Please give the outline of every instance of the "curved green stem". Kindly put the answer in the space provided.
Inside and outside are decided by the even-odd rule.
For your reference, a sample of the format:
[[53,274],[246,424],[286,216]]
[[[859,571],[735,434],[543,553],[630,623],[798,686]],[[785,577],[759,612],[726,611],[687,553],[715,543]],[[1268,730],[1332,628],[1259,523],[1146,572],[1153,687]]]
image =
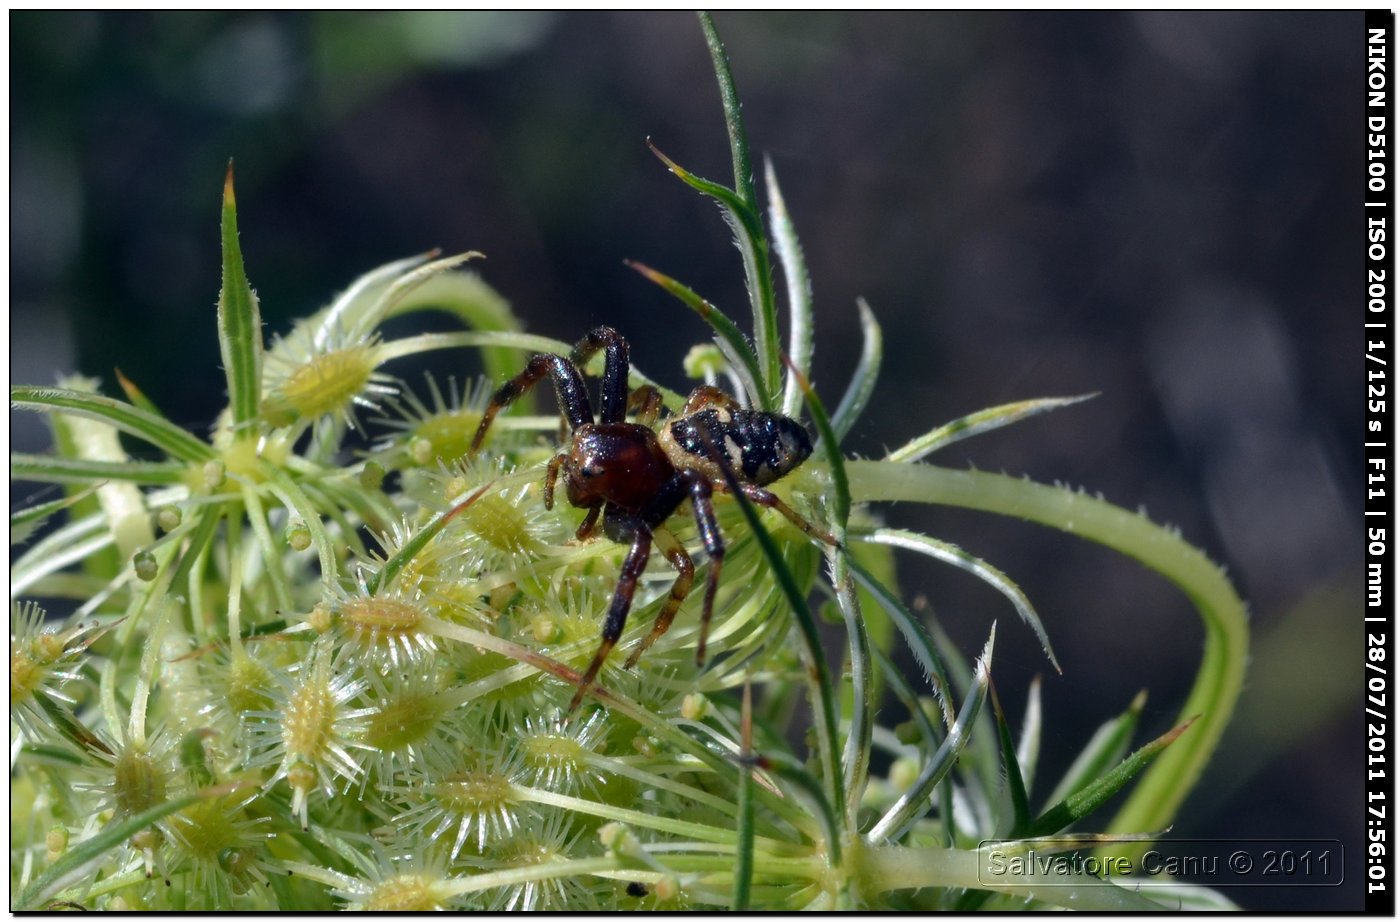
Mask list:
[[[977,509],[1028,519],[1104,544],[1143,563],[1180,587],[1197,609],[1205,628],[1204,653],[1198,675],[1177,722],[1200,719],[1149,768],[1106,831],[1119,833],[1157,831],[1166,828],[1203,769],[1228,722],[1241,690],[1249,642],[1246,608],[1220,568],[1171,531],[1139,515],[1087,495],[1003,475],[974,471],[956,471],[929,465],[850,460],[846,465],[854,501],[916,501]],[[1145,842],[1121,848],[1121,854],[1137,854],[1148,846]]]
[[863,893],[877,893],[934,886],[988,891],[1078,910],[1119,912],[1161,910],[1165,907],[1129,889],[1085,873],[1070,875],[1034,872],[1010,874],[999,873],[992,854],[986,849],[970,850],[929,847],[887,846],[863,849],[857,853],[858,883]]

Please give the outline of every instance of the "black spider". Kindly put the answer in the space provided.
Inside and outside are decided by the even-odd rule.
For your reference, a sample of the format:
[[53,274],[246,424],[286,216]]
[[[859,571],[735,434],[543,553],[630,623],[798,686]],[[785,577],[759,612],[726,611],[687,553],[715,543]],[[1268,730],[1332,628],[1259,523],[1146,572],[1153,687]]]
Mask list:
[[[741,408],[732,397],[711,386],[698,386],[689,396],[682,412],[665,421],[658,432],[652,429],[661,405],[660,394],[648,385],[628,394],[628,343],[614,329],[600,325],[581,340],[568,358],[542,353],[534,355],[520,374],[504,383],[494,395],[473,438],[471,453],[476,454],[496,414],[548,375],[552,377],[558,402],[573,434],[567,448],[548,462],[544,491],[545,508],[552,508],[554,489],[561,472],[570,504],[588,511],[576,534],[581,541],[593,532],[601,515],[604,533],[613,541],[630,545],[602,631],[602,641],[568,708],[576,709],[621,633],[654,539],[678,575],[651,631],[628,656],[629,669],[649,646],[666,631],[694,581],[694,567],[687,552],[662,526],[687,499],[691,500],[699,534],[710,561],[696,657],[701,663],[725,550],[712,505],[713,491],[729,492],[726,468],[740,491],[754,503],[777,510],[810,536],[835,546],[837,540],[802,517],[764,487],[794,470],[813,450],[803,424],[780,414]],[[606,353],[597,422],[579,368],[601,349]],[[635,412],[640,422],[625,421],[628,411]]]

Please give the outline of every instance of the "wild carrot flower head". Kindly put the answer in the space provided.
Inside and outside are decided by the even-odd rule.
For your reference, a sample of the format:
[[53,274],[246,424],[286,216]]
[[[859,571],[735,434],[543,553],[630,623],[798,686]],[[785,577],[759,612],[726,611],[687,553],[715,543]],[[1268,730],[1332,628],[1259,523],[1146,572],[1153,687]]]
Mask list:
[[590,767],[590,759],[605,743],[609,725],[601,711],[594,711],[584,718],[569,720],[561,716],[545,717],[526,715],[517,742],[517,748],[524,771],[523,778],[530,786],[556,792],[572,793],[581,789],[597,787],[598,772]]
[[514,835],[533,811],[516,788],[522,776],[520,761],[509,751],[507,742],[503,740],[487,750],[465,747],[433,749],[405,786],[397,792],[406,806],[398,820],[422,839],[448,843],[447,852],[454,859],[468,847],[476,854]]
[[318,625],[324,623],[334,631],[333,636],[348,656],[360,659],[382,672],[404,668],[430,657],[437,648],[426,624],[433,613],[418,593],[389,590],[373,593],[361,586],[359,591],[337,593],[331,600],[320,603],[312,616]]
[[312,423],[323,417],[337,418],[354,428],[360,428],[356,408],[378,410],[380,400],[397,392],[393,378],[378,371],[377,337],[371,336],[356,340],[333,327],[328,336],[318,338],[318,331],[307,324],[296,328],[269,350],[262,416],[269,426],[280,428],[303,422]]
[[171,875],[188,874],[192,876],[192,891],[198,898],[196,905],[212,909],[234,905],[234,898],[247,894],[254,886],[267,886],[269,873],[276,872],[266,853],[266,842],[272,835],[270,818],[255,815],[248,810],[257,798],[256,790],[236,789],[228,793],[199,800],[173,815],[169,824],[172,859],[170,869]]
[[460,907],[455,881],[439,851],[421,844],[394,851],[375,840],[368,840],[359,848],[343,848],[342,853],[353,867],[353,874],[298,862],[289,863],[290,871],[329,885],[331,894],[350,910],[371,912],[404,913],[441,911]]
[[76,705],[76,700],[64,691],[64,685],[79,679],[82,651],[96,623],[80,624],[67,628],[47,625],[44,609],[32,602],[11,604],[10,655],[10,712],[12,720],[26,739],[37,740],[53,737],[53,718],[46,712],[55,706],[70,708]]
[[377,446],[377,455],[401,456],[414,466],[430,468],[451,465],[470,454],[471,440],[482,418],[490,393],[489,384],[483,380],[468,383],[459,389],[454,379],[449,377],[446,396],[432,375],[424,375],[430,399],[426,403],[412,390],[405,388],[400,395],[385,399],[386,406],[393,413],[374,420],[393,433]]
[[253,766],[274,764],[277,768],[265,786],[269,787],[284,779],[292,791],[291,812],[305,828],[308,824],[308,799],[317,791],[333,797],[337,779],[347,786],[358,778],[363,769],[351,753],[355,737],[369,710],[349,706],[368,687],[366,679],[354,677],[352,667],[343,659],[333,661],[330,646],[324,639],[317,639],[296,673],[279,683],[272,710],[251,712],[246,715],[254,751]]

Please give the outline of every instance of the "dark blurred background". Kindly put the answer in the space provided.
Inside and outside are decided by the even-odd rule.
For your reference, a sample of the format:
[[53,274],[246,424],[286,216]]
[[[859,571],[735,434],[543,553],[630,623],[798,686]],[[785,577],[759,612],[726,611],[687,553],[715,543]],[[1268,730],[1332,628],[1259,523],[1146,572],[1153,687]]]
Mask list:
[[[1227,567],[1253,610],[1254,656],[1246,695],[1224,746],[1172,832],[1176,836],[1340,838],[1349,850],[1344,888],[1226,891],[1249,909],[1361,907],[1361,452],[1360,349],[1363,26],[1361,13],[979,13],[951,14],[719,14],[756,153],[772,158],[805,248],[817,298],[815,384],[834,404],[853,369],[860,339],[854,298],[867,297],[885,330],[886,363],[873,406],[846,446],[869,457],[968,411],[1022,398],[1099,392],[1099,398],[950,448],[932,460],[1078,484],[1169,523]],[[714,207],[672,177],[644,146],[647,136],[685,167],[717,180],[731,180],[722,114],[706,49],[693,17],[677,13],[124,14],[11,12],[11,372],[14,382],[50,383],[61,370],[98,375],[113,394],[116,365],[172,417],[203,432],[223,403],[213,306],[219,283],[218,201],[226,160],[235,157],[243,248],[270,335],[324,303],[363,270],[433,247],[483,250],[482,275],[513,304],[529,330],[570,341],[600,321],[623,329],[647,373],[684,390],[679,358],[707,333],[697,319],[622,265],[630,257],[677,276],[739,318],[748,317],[738,257]],[[921,596],[970,653],[998,618],[997,683],[1017,722],[1029,678],[1046,672],[1042,796],[1095,726],[1150,689],[1142,739],[1168,729],[1196,671],[1202,630],[1177,590],[1115,553],[1037,526],[954,510],[896,507],[886,517],[952,541],[1002,567],[1036,602],[1066,670],[1055,677],[1003,598],[962,573],[909,558],[901,571],[907,596]],[[41,451],[47,438],[37,417],[12,414],[14,448]],[[473,356],[446,356],[449,370],[473,372]]]

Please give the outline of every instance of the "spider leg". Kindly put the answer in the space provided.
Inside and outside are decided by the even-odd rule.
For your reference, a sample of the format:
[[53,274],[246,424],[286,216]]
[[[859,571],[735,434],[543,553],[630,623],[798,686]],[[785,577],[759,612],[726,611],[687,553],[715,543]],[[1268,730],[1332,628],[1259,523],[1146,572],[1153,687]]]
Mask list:
[[655,424],[662,406],[662,396],[656,388],[650,385],[642,385],[632,391],[627,400],[627,412],[636,414],[637,422],[644,426],[651,427]]
[[599,423],[623,422],[628,401],[629,351],[627,341],[613,328],[606,326],[598,326],[577,343],[570,358],[579,369],[585,367],[589,359],[601,349],[605,351],[605,368],[600,390],[600,406]]
[[[550,511],[553,507],[555,490],[560,471],[567,463],[569,456],[565,453],[560,453],[552,457],[547,466],[543,489],[543,500],[545,508]],[[580,541],[586,540],[592,532],[602,511],[602,502],[589,508],[586,515],[576,531],[576,538]]]
[[691,492],[693,511],[699,533],[710,563],[701,617],[700,631],[696,649],[696,664],[703,664],[706,644],[716,594],[725,555],[725,547],[714,513],[712,501],[712,484],[695,472],[686,472],[692,477]]
[[569,713],[574,712],[593,685],[597,675],[609,653],[622,634],[637,585],[649,557],[652,541],[651,530],[638,520],[633,523],[631,548],[622,566],[617,586],[603,626],[601,643],[583,676],[568,708]]
[[603,508],[601,504],[596,506],[590,507],[584,519],[577,528],[575,538],[579,541],[584,541],[591,535],[595,528],[600,514]]
[[656,619],[650,632],[636,647],[626,661],[625,668],[632,668],[644,652],[661,636],[668,630],[681,603],[689,593],[694,579],[694,566],[685,550],[665,528],[657,528],[653,534],[658,547],[679,574],[666,601]]
[[561,411],[574,429],[593,421],[591,404],[581,376],[576,366],[570,359],[547,353],[534,354],[520,374],[502,384],[484,411],[482,419],[474,435],[469,452],[473,456],[478,451],[489,427],[500,410],[509,405],[536,385],[540,379],[548,375],[552,376],[557,400]]
[[702,384],[694,388],[688,396],[681,415],[691,414],[707,406],[715,406],[732,411],[740,408],[738,401],[731,395],[712,385]]
[[546,510],[553,510],[554,493],[560,469],[567,460],[567,454],[557,454],[548,462],[543,489],[543,500]]
[[[748,499],[757,505],[775,509],[808,536],[834,547],[840,547],[839,543],[833,535],[817,526],[791,508],[775,494],[755,484],[739,482],[739,489]],[[726,483],[716,482],[713,488],[726,492],[732,492]]]

